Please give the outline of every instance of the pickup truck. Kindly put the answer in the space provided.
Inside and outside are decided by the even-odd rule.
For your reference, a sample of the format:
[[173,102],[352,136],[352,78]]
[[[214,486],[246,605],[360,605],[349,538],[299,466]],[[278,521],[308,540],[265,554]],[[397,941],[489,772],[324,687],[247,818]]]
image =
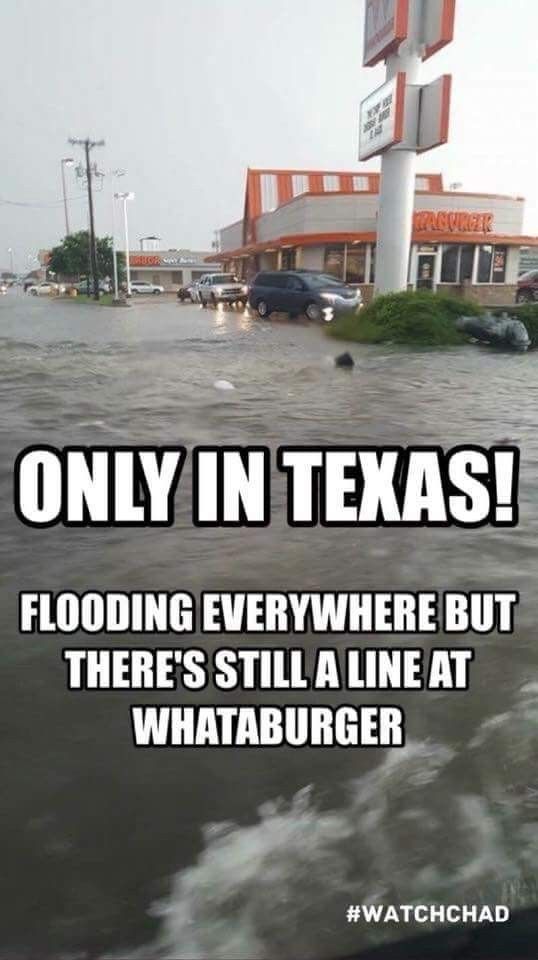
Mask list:
[[237,302],[246,305],[248,296],[248,288],[245,283],[232,274],[223,274],[208,274],[201,278],[198,288],[198,297],[203,306],[206,307],[210,304],[216,305],[220,303],[225,303],[232,304]]

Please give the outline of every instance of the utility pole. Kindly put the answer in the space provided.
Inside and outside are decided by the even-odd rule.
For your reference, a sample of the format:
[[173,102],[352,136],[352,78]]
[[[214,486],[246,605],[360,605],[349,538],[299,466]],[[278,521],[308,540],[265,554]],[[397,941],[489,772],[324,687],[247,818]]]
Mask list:
[[81,139],[70,138],[69,142],[73,145],[83,146],[85,152],[86,168],[86,174],[88,193],[90,245],[90,256],[93,290],[93,297],[97,302],[99,299],[99,284],[95,230],[94,219],[93,200],[92,183],[92,170],[90,160],[90,153],[93,148],[97,146],[104,146],[105,140],[93,141],[89,138]]

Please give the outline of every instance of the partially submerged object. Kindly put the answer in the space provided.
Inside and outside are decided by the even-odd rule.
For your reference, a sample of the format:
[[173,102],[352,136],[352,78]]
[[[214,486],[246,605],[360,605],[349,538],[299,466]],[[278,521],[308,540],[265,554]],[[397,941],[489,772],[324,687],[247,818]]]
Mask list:
[[340,368],[354,368],[354,361],[352,357],[349,352],[345,352],[335,358],[335,365]]
[[489,313],[479,316],[462,316],[455,321],[457,329],[469,335],[478,341],[519,350],[527,350],[531,343],[529,335],[523,322],[514,317],[509,316],[505,311],[500,317]]
[[216,380],[213,385],[215,389],[223,391],[231,391],[235,390],[235,386],[229,381],[225,380]]

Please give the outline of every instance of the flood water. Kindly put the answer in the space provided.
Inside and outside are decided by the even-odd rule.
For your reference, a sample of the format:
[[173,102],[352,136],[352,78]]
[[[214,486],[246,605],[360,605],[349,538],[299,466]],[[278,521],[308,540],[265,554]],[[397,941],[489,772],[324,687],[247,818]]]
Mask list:
[[[12,293],[0,299],[1,564],[2,724],[0,845],[2,873],[0,956],[4,959],[137,957],[185,960],[326,960],[347,955],[373,942],[416,934],[411,927],[347,925],[344,914],[349,903],[535,903],[538,836],[536,593],[538,355],[500,354],[476,347],[436,352],[353,346],[354,371],[336,370],[330,359],[342,348],[316,327],[281,322],[263,323],[242,313],[150,302],[119,310],[39,300]],[[17,590],[223,590],[518,589],[522,595],[514,635],[475,637],[476,656],[469,693],[397,694],[407,713],[408,745],[404,751],[348,750],[135,750],[131,742],[128,693],[69,693],[58,637],[17,636]],[[26,445],[260,444],[479,444],[487,446],[506,439],[521,447],[520,527],[514,530],[290,529],[285,520],[283,476],[273,477],[272,524],[265,530],[206,530],[192,527],[189,497],[179,497],[173,529],[27,529],[15,519],[12,507],[12,467],[17,453]],[[207,691],[207,702],[229,702],[224,694]],[[221,392],[213,384],[225,378],[237,389]],[[311,652],[320,637],[305,640]],[[318,700],[338,703],[337,693]],[[158,702],[154,693],[136,699]]]

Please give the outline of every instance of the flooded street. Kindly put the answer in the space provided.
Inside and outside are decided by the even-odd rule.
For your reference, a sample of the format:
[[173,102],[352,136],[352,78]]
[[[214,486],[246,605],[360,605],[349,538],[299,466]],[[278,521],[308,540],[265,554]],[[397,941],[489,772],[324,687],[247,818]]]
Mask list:
[[[335,960],[369,944],[416,934],[414,927],[347,925],[344,916],[348,903],[535,903],[538,856],[536,585],[538,440],[537,436],[538,360],[536,353],[506,354],[473,347],[436,352],[350,345],[356,365],[352,371],[336,369],[331,359],[345,348],[317,326],[259,320],[237,310],[209,310],[152,300],[124,310],[31,298],[12,292],[0,299],[0,380],[3,729],[1,842],[4,874],[0,958],[174,958],[178,960]],[[404,751],[348,750],[137,750],[132,746],[127,693],[69,693],[59,638],[17,635],[17,591],[26,590],[292,590],[520,590],[514,636],[461,637],[460,644],[477,648],[469,693],[397,694],[406,711],[408,744]],[[71,445],[215,444],[320,445],[439,444],[446,448],[467,442],[488,446],[506,440],[521,447],[520,522],[518,529],[290,529],[286,523],[284,477],[275,472],[272,482],[272,523],[267,529],[209,530],[192,526],[189,496],[178,496],[175,526],[169,529],[28,529],[16,520],[12,506],[12,469],[17,452],[30,444]],[[317,695],[321,703],[349,702],[347,694]],[[226,695],[206,690],[206,703],[230,702]],[[320,638],[305,638],[309,661]],[[357,702],[385,702],[376,694],[357,698]],[[152,693],[136,697],[138,702],[159,702]],[[236,389],[215,388],[224,379]]]

